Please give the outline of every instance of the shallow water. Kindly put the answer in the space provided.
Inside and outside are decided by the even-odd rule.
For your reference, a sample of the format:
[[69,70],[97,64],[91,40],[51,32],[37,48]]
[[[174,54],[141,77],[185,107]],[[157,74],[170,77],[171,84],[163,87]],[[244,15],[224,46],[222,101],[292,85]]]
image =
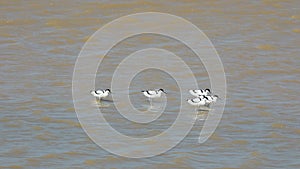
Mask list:
[[[269,0],[242,2],[235,0],[208,1],[202,2],[191,0],[184,3],[172,1],[157,2],[141,1],[131,1],[99,2],[92,0],[86,2],[78,1],[16,1],[0,1],[1,16],[0,61],[0,113],[0,154],[0,168],[147,168],[300,168],[300,145],[299,107],[300,61],[299,53],[300,37],[300,16],[299,12],[300,2],[296,0],[284,1]],[[84,43],[97,29],[116,18],[129,14],[148,11],[166,12],[183,17],[198,26],[211,40],[219,54],[224,66],[228,85],[226,107],[221,121],[213,136],[201,146],[197,143],[203,120],[198,120],[190,133],[179,145],[167,152],[158,156],[144,159],[130,159],[113,155],[103,150],[91,141],[81,128],[74,110],[71,91],[73,70],[76,59]],[[175,119],[172,113],[177,111],[177,95],[178,87],[168,75],[153,70],[137,76],[130,89],[130,99],[134,102],[137,109],[146,110],[148,102],[135,91],[143,87],[155,88],[158,84],[169,90],[167,112],[153,124],[146,127],[139,124],[132,124],[121,117],[115,110],[112,102],[107,102],[108,107],[103,108],[105,116],[115,128],[128,135],[140,137],[156,135],[169,127]],[[104,66],[99,68],[96,81],[96,87],[109,88],[109,79],[119,61],[124,57],[135,51],[150,47],[167,49],[184,58],[194,71],[200,86],[210,86],[204,66],[193,65],[196,60],[193,53],[181,43],[169,38],[152,35],[143,35],[130,38],[115,46],[104,61]],[[165,79],[155,84],[151,83],[151,76],[157,76]],[[202,119],[206,115],[200,114]]]

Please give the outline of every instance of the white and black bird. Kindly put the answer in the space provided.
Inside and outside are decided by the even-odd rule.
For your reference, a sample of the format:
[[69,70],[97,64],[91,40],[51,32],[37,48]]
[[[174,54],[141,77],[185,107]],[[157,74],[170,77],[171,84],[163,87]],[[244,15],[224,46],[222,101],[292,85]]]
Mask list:
[[219,96],[217,95],[208,95],[206,96],[207,100],[206,98],[208,104],[213,103],[211,102],[216,102],[217,100],[218,98],[219,100]]
[[159,90],[143,90],[141,91],[144,95],[145,96],[148,98],[151,105],[152,107],[152,100],[156,98],[160,98],[162,95],[162,93],[168,94],[162,89],[157,89]]
[[99,89],[97,90],[93,90],[89,92],[99,100],[97,101],[101,101],[101,99],[106,97],[111,93],[110,89],[101,90]]
[[167,94],[166,93],[163,89],[159,89],[157,90],[145,90],[141,91],[144,95],[145,96],[150,99],[156,98],[160,98],[162,94],[163,93]]
[[203,106],[205,106],[207,103],[206,99],[207,100],[206,96],[205,95],[203,98],[198,97],[193,99],[187,99],[187,101],[190,105],[198,107]]
[[211,93],[210,89],[198,89],[194,90],[189,90],[189,93],[194,96],[197,97],[203,95],[205,96],[211,94]]

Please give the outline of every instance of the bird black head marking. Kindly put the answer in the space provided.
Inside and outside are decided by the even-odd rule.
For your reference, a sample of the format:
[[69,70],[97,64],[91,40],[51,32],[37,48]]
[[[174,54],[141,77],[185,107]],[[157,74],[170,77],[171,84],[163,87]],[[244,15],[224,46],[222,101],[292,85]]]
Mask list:
[[166,94],[166,93],[163,89],[159,89],[159,91],[161,91]]
[[208,89],[205,89],[206,92],[211,93],[210,89],[206,88]]

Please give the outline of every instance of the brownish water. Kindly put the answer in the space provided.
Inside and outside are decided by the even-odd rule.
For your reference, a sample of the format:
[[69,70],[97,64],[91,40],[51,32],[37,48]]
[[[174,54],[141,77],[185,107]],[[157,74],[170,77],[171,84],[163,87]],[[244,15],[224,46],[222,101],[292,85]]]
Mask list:
[[[295,168],[300,168],[300,124],[299,88],[300,80],[300,1],[294,0],[279,1],[275,0],[250,1],[228,0],[199,2],[192,0],[182,3],[174,1],[155,2],[145,1],[116,2],[78,1],[35,1],[1,0],[0,5],[1,12],[0,65],[0,113],[0,164],[1,168],[146,168]],[[221,57],[227,78],[228,92],[226,106],[221,122],[213,136],[204,144],[197,144],[201,121],[197,123],[189,135],[178,146],[159,156],[143,159],[129,159],[113,155],[105,151],[92,142],[80,127],[73,106],[71,90],[73,69],[76,58],[87,38],[103,25],[121,16],[134,13],[147,11],[166,12],[183,17],[198,26],[212,41]],[[186,59],[191,65],[194,61],[191,52],[180,43],[168,38],[151,35],[145,35],[128,39],[117,46],[111,51],[104,67],[99,68],[96,86],[106,86],[110,84],[102,81],[101,77],[108,78],[116,63],[112,62],[137,50],[149,47],[155,47],[167,49]],[[109,115],[112,110],[107,109],[106,116],[114,127],[129,135],[134,135],[138,126],[128,124],[115,114]],[[167,114],[156,128],[139,129],[140,133],[149,136],[155,135],[172,124],[175,118]],[[191,66],[201,85],[205,86],[209,85],[205,69]],[[152,79],[139,76],[136,78],[146,82],[135,81],[131,85],[146,85]],[[169,84],[170,93],[177,90],[176,86],[172,86],[173,80],[166,77],[164,82]],[[169,99],[174,101],[172,107],[176,106],[176,98],[171,95]],[[148,74],[157,74],[153,71]]]

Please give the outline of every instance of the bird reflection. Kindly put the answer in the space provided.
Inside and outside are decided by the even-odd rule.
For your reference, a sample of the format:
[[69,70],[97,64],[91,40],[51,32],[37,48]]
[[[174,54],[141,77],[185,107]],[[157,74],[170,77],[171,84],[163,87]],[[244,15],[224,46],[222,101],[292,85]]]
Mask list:
[[196,109],[196,113],[195,120],[201,121],[205,121],[208,115],[209,111],[210,110],[202,110],[198,109],[197,111]]
[[101,108],[103,108],[110,107],[110,106],[113,102],[114,101],[102,99],[101,101],[97,99],[96,100],[94,103],[95,106]]
[[163,111],[166,105],[166,103],[167,102],[163,101],[149,100],[149,104],[150,103],[147,107],[147,111],[155,112],[159,112]]

